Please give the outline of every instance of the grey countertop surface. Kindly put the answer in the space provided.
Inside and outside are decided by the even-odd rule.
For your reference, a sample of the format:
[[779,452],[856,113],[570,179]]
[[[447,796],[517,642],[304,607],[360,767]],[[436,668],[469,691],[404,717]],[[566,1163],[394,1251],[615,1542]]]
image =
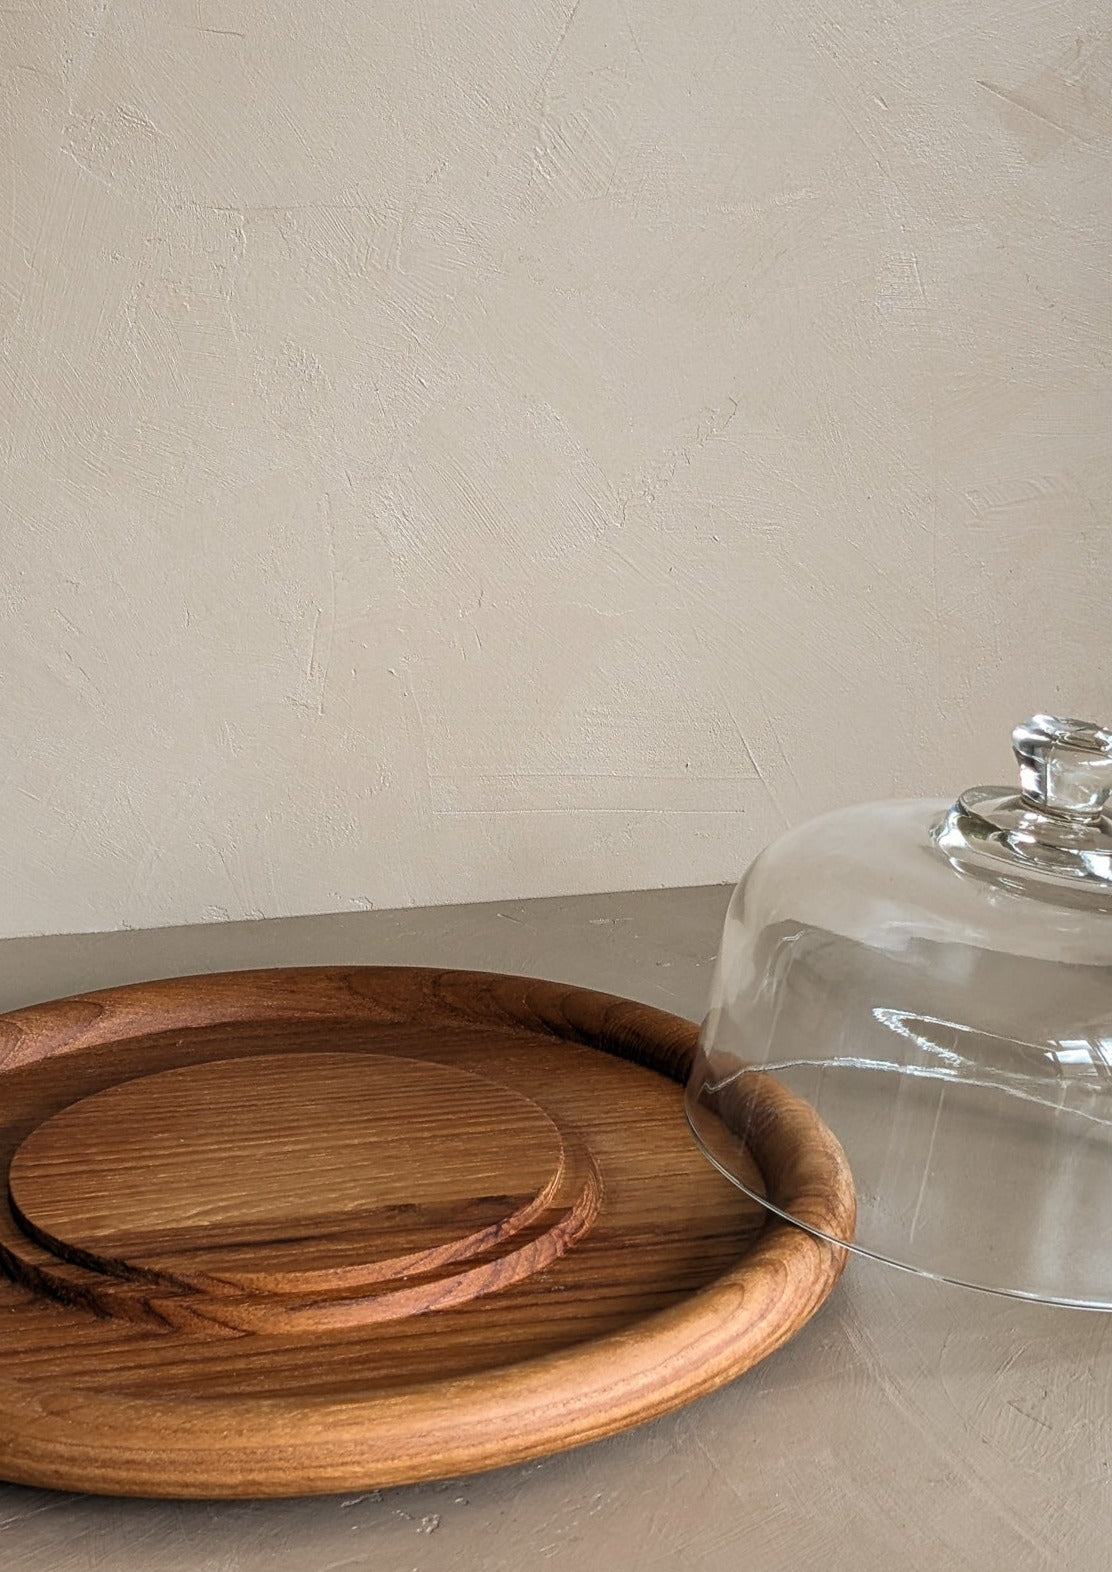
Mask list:
[[[1037,1307],[940,1285],[856,1259],[826,1308],[789,1346],[727,1389],[634,1432],[538,1463],[428,1486],[281,1502],[173,1503],[81,1497],[0,1485],[0,1566],[7,1572],[490,1572],[598,1568],[608,1572],[789,1572],[887,1572],[907,1568],[978,1572],[1112,1568],[1112,1316]],[[266,965],[387,962],[475,967],[552,977],[628,995],[695,1018],[703,1009],[727,891],[708,887],[400,912],[375,912],[156,931],[12,940],[0,944],[0,1007],[155,976]]]

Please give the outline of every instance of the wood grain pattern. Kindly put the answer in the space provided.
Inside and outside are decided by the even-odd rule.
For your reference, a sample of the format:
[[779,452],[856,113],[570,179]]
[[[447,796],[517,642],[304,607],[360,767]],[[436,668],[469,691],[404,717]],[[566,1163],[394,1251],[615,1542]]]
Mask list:
[[[25,1239],[9,1242],[9,1268],[15,1279],[99,1312],[194,1329],[307,1332],[362,1325],[443,1307],[500,1289],[549,1265],[587,1231],[599,1209],[600,1188],[593,1164],[575,1141],[566,1141],[538,1104],[485,1077],[417,1060],[355,1052],[254,1056],[186,1066],[124,1082],[71,1105],[39,1126],[17,1149],[9,1170],[9,1205]],[[39,1245],[59,1266],[32,1252]]]
[[[368,1487],[492,1467],[593,1439],[655,1415],[731,1379],[797,1331],[832,1289],[845,1253],[770,1215],[716,1173],[697,1151],[684,1125],[681,1086],[696,1038],[692,1024],[625,1000],[529,979],[390,968],[319,968],[180,979],[106,991],[0,1017],[0,1162],[7,1177],[0,1225],[0,1474],[17,1481],[126,1494],[248,1496]],[[830,1231],[847,1226],[854,1198],[840,1150],[810,1109],[762,1078],[754,1078],[745,1112],[756,1185]]]

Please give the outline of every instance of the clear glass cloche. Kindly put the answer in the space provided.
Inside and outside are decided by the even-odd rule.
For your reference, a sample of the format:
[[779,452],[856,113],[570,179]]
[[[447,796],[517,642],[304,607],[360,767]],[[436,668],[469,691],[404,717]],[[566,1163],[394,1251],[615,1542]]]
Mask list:
[[955,802],[892,801],[839,810],[792,830],[760,854],[738,886],[729,907],[706,1020],[687,1090],[688,1121],[710,1159],[746,1190],[753,1172],[741,1156],[746,1139],[746,1077],[770,1073],[812,1104],[845,1149],[858,1194],[856,1233],[838,1243],[933,1277],[1059,1304],[1112,1309],[1112,825],[1106,811],[1112,788],[1112,730],[1040,714],[1013,732],[1020,786],[968,789]]

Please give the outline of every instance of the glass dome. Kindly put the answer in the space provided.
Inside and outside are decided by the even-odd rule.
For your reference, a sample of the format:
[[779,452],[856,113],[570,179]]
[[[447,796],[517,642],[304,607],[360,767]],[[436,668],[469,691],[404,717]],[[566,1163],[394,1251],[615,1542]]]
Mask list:
[[1112,1309],[1112,827],[1105,810],[1112,787],[1112,730],[1040,714],[1013,732],[1021,789],[975,788],[955,802],[890,801],[837,811],[792,830],[758,856],[737,888],[728,911],[707,1016],[687,1090],[687,1115],[696,1137],[711,1160],[750,1194],[743,1152],[754,1077],[768,1072],[811,1103],[842,1144],[855,1179],[859,1204],[855,1235],[837,1242],[932,1277],[1059,1304]]

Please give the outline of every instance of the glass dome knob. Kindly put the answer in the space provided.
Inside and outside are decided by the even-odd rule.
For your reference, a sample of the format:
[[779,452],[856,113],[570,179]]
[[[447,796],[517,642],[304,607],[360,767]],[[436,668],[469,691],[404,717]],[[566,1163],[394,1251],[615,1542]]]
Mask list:
[[1017,726],[1012,733],[1012,744],[1020,771],[1021,792],[1025,802],[1036,811],[1077,821],[1094,822],[1100,819],[1112,790],[1112,731],[1089,722],[1040,714]]

